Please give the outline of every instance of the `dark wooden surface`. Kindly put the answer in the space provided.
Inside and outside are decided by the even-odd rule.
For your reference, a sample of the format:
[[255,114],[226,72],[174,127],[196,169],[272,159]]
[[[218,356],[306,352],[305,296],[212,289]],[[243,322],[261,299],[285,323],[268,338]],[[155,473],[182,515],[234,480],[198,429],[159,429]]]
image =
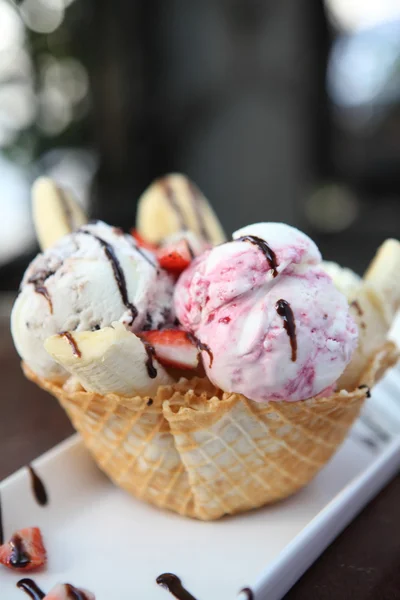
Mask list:
[[[396,477],[366,508],[324,553],[287,595],[285,600],[344,600],[348,599],[365,600],[385,600],[400,599],[400,477]],[[0,371],[2,383],[0,401],[0,480],[53,446],[71,434],[73,430],[68,420],[54,399],[26,380],[21,373],[18,356],[13,348],[8,328],[8,321],[4,320],[0,325]]]
[[70,435],[73,431],[71,424],[55,399],[25,379],[21,371],[19,358],[14,348],[9,330],[8,320],[2,319],[0,323],[0,372],[1,384],[0,407],[0,480],[27,463]]

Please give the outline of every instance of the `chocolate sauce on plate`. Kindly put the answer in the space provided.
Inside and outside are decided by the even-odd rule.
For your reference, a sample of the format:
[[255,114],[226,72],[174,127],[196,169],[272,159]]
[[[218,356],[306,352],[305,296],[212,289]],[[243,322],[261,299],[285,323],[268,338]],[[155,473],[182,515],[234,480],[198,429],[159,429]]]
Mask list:
[[292,351],[291,360],[295,363],[297,356],[297,349],[296,326],[293,312],[290,305],[286,300],[281,299],[276,302],[276,310],[280,317],[281,316],[284,322],[284,327],[288,335],[290,340],[291,350]]
[[145,364],[149,377],[153,379],[157,377],[157,371],[155,367],[154,368],[153,360],[155,356],[155,350],[153,346],[152,346],[147,342],[143,341],[144,346],[148,357]]
[[31,465],[28,465],[28,469],[30,474],[32,491],[37,502],[40,506],[46,506],[48,503],[48,495],[45,487],[43,482],[34,469]]
[[81,591],[70,584],[65,584],[65,589],[67,593],[67,596],[68,600],[88,600],[88,598],[86,594],[85,594]]
[[27,567],[31,561],[30,556],[26,553],[23,541],[21,537],[16,533],[11,539],[9,543],[11,547],[10,565],[15,568],[21,569]]
[[110,263],[111,264],[115,280],[117,284],[122,301],[131,313],[131,325],[139,314],[137,308],[129,301],[126,281],[124,272],[122,268],[111,244],[110,244],[98,236],[82,228],[81,233],[91,236],[96,239],[103,248],[107,258]]
[[72,349],[73,355],[78,358],[81,358],[81,352],[75,339],[71,333],[69,332],[63,332],[59,334],[60,337],[64,337],[68,342]]
[[0,497],[0,544],[1,546],[4,542],[4,531],[2,514],[2,510],[1,495]]
[[54,275],[54,271],[40,271],[28,279],[28,283],[32,283],[34,285],[34,289],[36,293],[42,295],[47,301],[49,305],[51,315],[53,312],[53,305],[51,297],[46,286],[44,285],[46,280],[53,275]]
[[17,582],[16,587],[24,591],[33,600],[43,600],[45,594],[32,579],[24,578]]
[[165,573],[156,578],[157,584],[168,590],[173,596],[179,600],[196,600],[192,594],[185,589],[182,585],[180,578],[173,574],[169,573]]
[[[25,578],[17,582],[16,586],[20,589],[24,591],[29,595],[32,600],[43,600],[46,595],[38,586],[32,579]],[[67,595],[68,600],[88,600],[88,596],[77,588],[70,584],[64,584],[65,591]]]
[[249,242],[259,248],[266,258],[271,269],[273,273],[273,277],[276,277],[278,274],[277,268],[278,264],[275,252],[272,250],[266,241],[256,236],[249,235],[240,237],[237,241]]
[[254,594],[252,590],[248,587],[246,587],[241,590],[240,589],[240,593],[244,594],[247,596],[247,600],[254,600]]

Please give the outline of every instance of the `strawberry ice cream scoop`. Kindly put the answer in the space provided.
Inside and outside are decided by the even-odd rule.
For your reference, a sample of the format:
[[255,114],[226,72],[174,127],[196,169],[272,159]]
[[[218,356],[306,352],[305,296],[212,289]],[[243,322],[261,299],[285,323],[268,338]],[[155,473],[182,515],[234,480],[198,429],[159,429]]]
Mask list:
[[183,326],[196,336],[201,348],[208,348],[209,352],[203,352],[203,361],[208,376],[213,383],[225,391],[240,393],[255,401],[281,400],[296,401],[317,395],[333,385],[345,369],[357,344],[357,328],[350,315],[346,298],[339,292],[321,266],[321,255],[312,240],[296,229],[280,223],[259,223],[239,230],[233,236],[233,241],[216,247],[197,258],[180,277],[176,286],[174,299],[177,316]]

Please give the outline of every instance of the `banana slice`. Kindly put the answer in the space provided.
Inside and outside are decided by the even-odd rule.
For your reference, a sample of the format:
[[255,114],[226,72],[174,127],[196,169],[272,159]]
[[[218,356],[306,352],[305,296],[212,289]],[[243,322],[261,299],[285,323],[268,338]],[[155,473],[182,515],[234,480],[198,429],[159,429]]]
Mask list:
[[197,187],[186,177],[180,174],[171,174],[155,181],[143,194],[139,200],[137,215],[137,230],[148,241],[155,244],[161,243],[163,239],[178,232],[187,230],[193,232],[211,244],[216,245],[226,241],[226,236],[218,219],[211,206]]
[[70,194],[57,186],[54,181],[46,177],[40,177],[34,182],[32,190],[33,218],[37,236],[41,249],[44,250],[54,244],[57,240],[82,226],[87,223],[88,219],[80,205],[74,200]]
[[97,331],[69,332],[47,338],[44,344],[46,351],[73,376],[82,386],[85,390],[101,394],[114,393],[127,396],[139,395],[151,395],[157,390],[158,386],[168,384],[173,381],[163,368],[152,356],[151,347],[147,347],[136,335],[126,330],[123,324],[116,322],[110,326]]
[[350,309],[353,317],[358,326],[359,334],[358,346],[351,361],[338,383],[339,387],[350,389],[361,383],[359,379],[372,357],[385,342],[389,331],[400,305],[400,242],[391,239],[386,241],[380,248],[364,276],[361,285],[353,292],[350,304]]
[[387,239],[381,246],[366,272],[364,276],[364,280],[371,288],[375,294],[377,302],[387,321],[389,328],[400,306],[400,241],[393,239]]

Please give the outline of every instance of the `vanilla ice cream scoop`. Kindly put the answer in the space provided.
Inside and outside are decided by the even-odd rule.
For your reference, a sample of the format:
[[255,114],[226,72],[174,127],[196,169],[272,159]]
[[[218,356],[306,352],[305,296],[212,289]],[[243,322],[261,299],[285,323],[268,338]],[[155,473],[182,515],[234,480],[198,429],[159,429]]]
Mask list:
[[134,332],[144,329],[155,329],[172,322],[172,303],[173,281],[167,273],[160,269],[152,253],[137,247],[132,237],[102,222],[82,226],[79,230],[64,237],[32,261],[24,276],[19,294],[12,311],[11,322],[12,333],[17,350],[21,357],[36,374],[47,379],[65,379],[69,374],[45,351],[44,342],[50,336],[67,331],[74,332],[95,330],[106,327],[117,321],[121,322]]
[[322,268],[320,254],[315,244],[307,236],[296,229],[280,223],[259,223],[239,230],[233,235],[234,241],[216,247],[197,258],[181,276],[175,290],[175,311],[180,322],[198,338],[203,355],[206,372],[211,381],[225,391],[240,393],[255,401],[279,400],[301,400],[317,395],[333,385],[345,369],[357,344],[357,328],[350,315],[347,300],[335,287],[331,278]]

